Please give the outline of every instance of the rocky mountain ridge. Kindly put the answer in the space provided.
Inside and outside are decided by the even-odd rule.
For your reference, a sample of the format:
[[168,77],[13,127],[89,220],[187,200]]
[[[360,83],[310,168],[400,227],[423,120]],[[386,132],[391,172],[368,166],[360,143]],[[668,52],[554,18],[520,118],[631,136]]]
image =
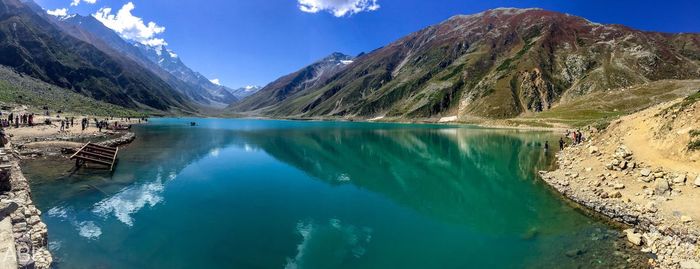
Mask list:
[[459,15],[409,35],[383,47],[355,58],[353,62],[317,83],[300,85],[299,75],[314,69],[315,64],[275,81],[247,100],[233,106],[232,111],[278,117],[313,117],[368,118],[382,117],[417,118],[435,118],[451,116],[457,119],[470,117],[489,118],[509,118],[546,111],[559,104],[566,103],[593,92],[609,91],[628,86],[664,79],[692,79],[700,77],[700,34],[671,34],[640,31],[619,25],[605,25],[591,22],[583,18],[547,10],[501,8],[470,15]]

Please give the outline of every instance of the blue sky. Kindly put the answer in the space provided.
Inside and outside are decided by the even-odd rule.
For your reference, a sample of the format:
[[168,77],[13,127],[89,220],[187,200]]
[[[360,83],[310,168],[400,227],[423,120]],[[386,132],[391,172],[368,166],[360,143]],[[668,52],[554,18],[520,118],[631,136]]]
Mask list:
[[[153,40],[163,39],[180,57],[188,66],[210,78],[217,78],[225,85],[232,87],[251,85],[264,85],[281,76],[296,70],[335,51],[353,55],[369,51],[387,44],[405,35],[430,25],[438,23],[456,14],[470,14],[497,7],[538,7],[585,17],[594,22],[624,24],[641,30],[671,32],[689,32],[700,33],[700,18],[697,13],[700,8],[700,0],[675,1],[579,0],[519,0],[515,1],[497,0],[255,0],[44,0],[34,0],[48,11],[66,7],[68,13],[93,14],[105,7],[113,8],[110,14],[114,14],[129,2],[134,3],[131,13],[136,19],[141,18],[146,26],[125,30],[131,37]],[[356,3],[354,12],[345,7],[349,4]],[[148,27],[148,22],[155,22],[154,27]]]

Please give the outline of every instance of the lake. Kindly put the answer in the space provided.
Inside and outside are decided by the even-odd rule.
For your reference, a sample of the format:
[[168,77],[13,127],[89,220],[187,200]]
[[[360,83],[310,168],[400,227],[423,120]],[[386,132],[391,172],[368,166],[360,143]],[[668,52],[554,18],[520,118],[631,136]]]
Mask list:
[[[537,177],[537,170],[551,168],[555,152],[544,152],[542,144],[548,140],[553,146],[560,137],[553,133],[441,125],[217,119],[152,119],[149,124],[134,127],[137,141],[120,149],[119,162],[113,174],[87,169],[69,176],[72,162],[63,158],[23,162],[23,170],[32,183],[33,199],[42,211],[57,268],[560,268],[604,268],[642,265],[645,259],[637,249],[629,248],[616,229],[571,207]],[[196,121],[199,126],[189,127],[189,121]]]

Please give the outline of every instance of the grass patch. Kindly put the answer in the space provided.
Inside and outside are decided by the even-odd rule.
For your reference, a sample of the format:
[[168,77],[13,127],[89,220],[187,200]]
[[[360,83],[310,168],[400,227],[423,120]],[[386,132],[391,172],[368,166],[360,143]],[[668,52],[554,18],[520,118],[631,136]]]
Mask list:
[[689,106],[690,106],[699,101],[700,101],[700,91],[697,92],[687,97],[682,101],[668,108],[661,112],[661,114],[665,114],[672,111],[678,111],[683,110]]
[[697,130],[691,130],[689,133],[692,138],[699,136],[700,136],[700,129],[695,129]]
[[517,61],[521,59],[532,47],[534,44],[534,42],[527,42],[520,51],[518,51],[514,57],[505,60],[495,69],[498,71],[510,70],[512,63]]
[[688,150],[693,151],[700,149],[700,139],[696,139],[698,140],[692,140],[690,143],[689,141],[688,147],[687,145]]

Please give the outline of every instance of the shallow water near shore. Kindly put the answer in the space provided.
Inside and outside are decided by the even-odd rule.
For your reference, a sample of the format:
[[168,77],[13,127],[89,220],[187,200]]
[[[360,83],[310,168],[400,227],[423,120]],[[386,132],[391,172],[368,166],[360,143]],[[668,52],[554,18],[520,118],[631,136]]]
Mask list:
[[[555,152],[543,152],[542,143],[547,140],[553,145],[558,138],[553,133],[449,126],[370,123],[211,119],[153,119],[148,125],[135,126],[136,141],[120,150],[119,162],[113,174],[86,169],[72,175],[67,173],[73,163],[65,159],[36,160],[23,163],[23,172],[31,180],[33,196],[49,228],[50,245],[58,268],[501,268],[580,268],[640,267],[646,259],[637,250],[629,248],[618,231],[570,207],[538,179],[536,173],[550,165]],[[199,122],[197,127],[188,126],[192,120]]]

